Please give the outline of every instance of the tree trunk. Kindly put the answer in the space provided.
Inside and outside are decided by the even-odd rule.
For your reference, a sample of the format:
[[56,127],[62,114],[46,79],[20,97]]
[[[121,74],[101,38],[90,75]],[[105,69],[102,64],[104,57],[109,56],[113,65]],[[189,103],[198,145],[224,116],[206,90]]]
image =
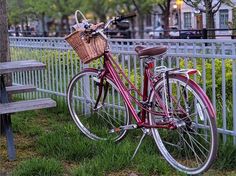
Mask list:
[[140,14],[138,14],[138,28],[139,38],[142,39],[144,38],[144,16]]
[[67,15],[65,19],[66,21],[66,33],[69,34],[70,32],[70,28],[69,19]]
[[208,11],[210,12],[206,13],[206,27],[208,30],[208,38],[210,38],[214,39],[215,37],[215,30],[212,29],[215,29],[214,14],[213,15],[212,11]]
[[[235,29],[236,29],[236,7],[234,7],[233,10],[233,21],[232,28]],[[234,39],[236,36],[236,30],[233,30],[232,33]]]
[[135,37],[135,21],[132,17],[131,22],[131,38],[134,39]]
[[45,26],[45,13],[44,11],[41,15],[42,29],[44,38],[45,37],[47,37],[47,34]]
[[7,22],[6,5],[6,0],[0,0],[0,62],[3,62],[10,61],[9,49],[8,46],[9,41],[8,36],[8,26]]
[[164,20],[163,18],[164,25],[163,30],[164,28],[164,36],[167,37],[169,36],[169,30],[168,32],[169,28],[169,16],[170,14],[168,10],[167,10],[163,12],[163,14]]
[[67,29],[68,31],[70,27],[69,26],[69,20],[67,15],[63,15],[61,18],[61,23],[60,28],[61,36],[65,36],[63,35],[67,34]]
[[215,38],[215,31],[213,30],[211,30],[215,28],[214,15],[212,8],[212,2],[208,0],[204,0],[206,11],[206,27],[208,31],[208,38]]
[[[6,9],[6,0],[0,0],[0,62],[3,62],[10,61],[9,43],[8,30],[7,16]],[[7,78],[7,85],[11,85],[11,79],[10,74]]]

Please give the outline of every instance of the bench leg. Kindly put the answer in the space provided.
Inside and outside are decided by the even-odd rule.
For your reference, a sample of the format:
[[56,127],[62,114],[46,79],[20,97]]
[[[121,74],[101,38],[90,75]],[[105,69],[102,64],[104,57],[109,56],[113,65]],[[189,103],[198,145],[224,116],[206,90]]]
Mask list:
[[[11,161],[16,159],[16,152],[15,150],[13,133],[11,125],[11,119],[9,114],[5,114],[0,116],[1,120],[1,127],[4,129],[2,129],[6,136],[7,141],[8,159]],[[7,103],[9,102],[4,81],[4,76],[0,76],[0,103]]]
[[1,118],[1,120],[3,128],[3,132],[5,133],[7,141],[8,158],[11,162],[12,161],[16,159],[16,152],[14,144],[14,140],[11,124],[11,120],[9,115],[2,115]]

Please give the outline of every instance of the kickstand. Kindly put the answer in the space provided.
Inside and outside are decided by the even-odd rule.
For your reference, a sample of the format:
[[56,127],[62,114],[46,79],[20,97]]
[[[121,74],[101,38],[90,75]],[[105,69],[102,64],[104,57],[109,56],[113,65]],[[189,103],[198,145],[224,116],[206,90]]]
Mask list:
[[144,128],[143,133],[143,134],[136,149],[135,150],[135,151],[131,159],[132,160],[133,160],[138,151],[138,149],[139,149],[144,138],[147,134],[147,132]]

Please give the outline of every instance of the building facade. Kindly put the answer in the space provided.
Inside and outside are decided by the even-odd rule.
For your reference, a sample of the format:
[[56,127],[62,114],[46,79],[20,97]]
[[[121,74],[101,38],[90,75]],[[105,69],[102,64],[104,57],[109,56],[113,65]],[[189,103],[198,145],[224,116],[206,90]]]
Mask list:
[[[171,16],[170,25],[174,25],[178,26],[179,29],[185,29],[183,30],[192,29],[197,29],[202,30],[200,29],[206,28],[206,15],[205,13],[201,13],[193,8],[184,3],[185,2],[177,3],[181,1],[179,0],[175,1],[171,1]],[[215,29],[229,29],[229,25],[233,23],[233,9],[234,7],[229,6],[225,4],[222,4],[218,11],[216,12],[214,17],[215,23]],[[218,30],[217,30],[215,35],[230,35],[232,31],[222,30],[223,31]],[[236,6],[236,0],[232,0],[232,1]],[[215,3],[219,1],[215,0]],[[214,0],[213,3],[214,5]]]
[[[204,13],[200,13],[200,12],[184,3],[183,0],[172,0],[171,2],[170,9],[169,26],[174,26],[178,28],[180,30],[187,30],[192,29],[197,30],[201,30],[206,27],[206,14]],[[232,1],[235,5],[235,7],[228,6],[224,4],[223,3],[217,12],[216,12],[214,17],[215,23],[215,29],[228,29],[233,23],[233,8],[236,8],[236,0],[232,0]],[[157,5],[153,7],[153,12],[146,18],[144,26],[145,26],[145,31],[154,30],[163,25],[163,19],[160,8]],[[233,31],[227,30],[216,30],[216,35],[231,35]],[[215,1],[215,3],[219,1],[217,0],[213,0]]]

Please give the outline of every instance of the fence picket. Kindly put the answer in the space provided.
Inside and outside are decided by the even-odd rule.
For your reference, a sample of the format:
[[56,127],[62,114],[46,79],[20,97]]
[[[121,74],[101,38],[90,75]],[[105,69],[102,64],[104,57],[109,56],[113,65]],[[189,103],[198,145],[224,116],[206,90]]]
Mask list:
[[[130,77],[132,72],[134,75],[134,84],[139,85],[138,77],[142,77],[143,71],[143,60],[138,59],[134,50],[134,47],[139,44],[149,46],[153,46],[162,44],[168,46],[167,61],[156,61],[157,65],[188,67],[199,68],[202,72],[202,86],[205,91],[211,91],[210,93],[211,99],[215,108],[219,102],[217,93],[220,94],[220,101],[222,105],[222,113],[216,118],[222,118],[222,123],[218,130],[219,132],[224,134],[224,141],[226,141],[226,136],[230,135],[234,136],[234,142],[236,145],[236,53],[235,52],[236,40],[221,40],[207,39],[203,40],[165,39],[152,40],[148,39],[109,39],[110,48],[117,59],[122,68],[128,69],[128,76]],[[34,83],[37,87],[40,93],[27,95],[25,98],[31,98],[31,96],[45,96],[45,93],[52,94],[65,97],[66,93],[66,90],[69,80],[83,68],[83,64],[76,59],[71,47],[66,42],[63,38],[34,38],[20,37],[22,38],[11,37],[10,40],[11,54],[12,60],[33,59],[37,59],[47,64],[47,67],[45,71],[16,73],[13,74],[13,83],[22,84]],[[228,125],[228,120],[229,114],[227,108],[229,107],[228,103],[232,104],[232,113],[233,121],[230,127]],[[232,90],[226,88],[229,86],[228,82],[229,77],[227,77],[228,72],[232,73],[232,83],[229,82],[232,86]],[[232,67],[227,66],[228,60],[232,63]],[[209,84],[209,78],[212,79],[212,85]],[[114,100],[108,100],[108,103],[114,103]],[[199,80],[195,75],[194,80]],[[219,67],[218,60],[222,64]],[[232,95],[228,100],[228,94]],[[215,85],[220,82],[221,82],[221,85]],[[217,91],[220,86],[221,91]],[[109,91],[110,96],[113,92]],[[121,98],[118,95],[119,102]],[[211,67],[211,71],[207,70]],[[219,77],[223,79],[219,81]],[[141,84],[143,87],[143,83],[141,80]],[[118,103],[119,107],[122,103]]]

